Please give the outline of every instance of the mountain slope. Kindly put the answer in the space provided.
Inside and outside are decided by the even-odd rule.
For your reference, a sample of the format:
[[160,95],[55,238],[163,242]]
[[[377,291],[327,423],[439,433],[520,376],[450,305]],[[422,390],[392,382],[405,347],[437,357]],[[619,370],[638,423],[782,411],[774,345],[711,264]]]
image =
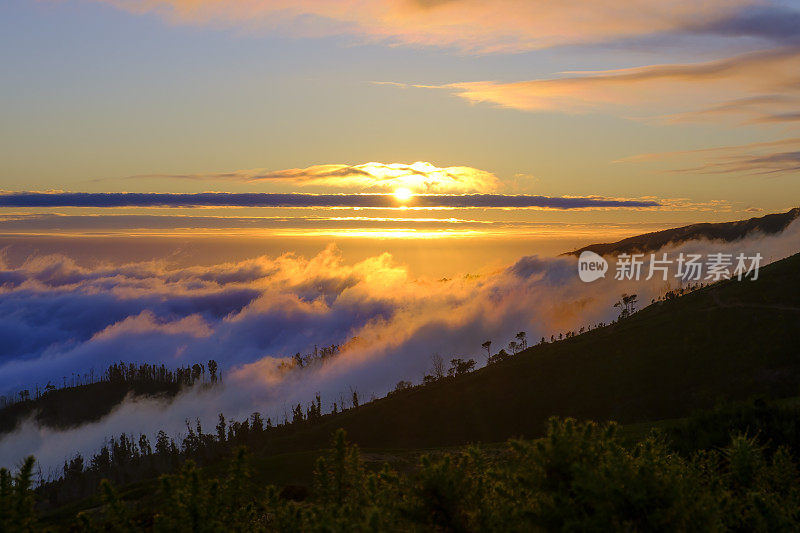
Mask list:
[[24,420],[32,416],[40,426],[58,429],[65,429],[96,421],[107,415],[129,395],[136,397],[158,397],[166,399],[174,397],[182,388],[177,384],[112,382],[104,381],[89,384],[67,387],[49,392],[39,398],[16,403],[0,408],[0,437],[5,433],[13,431]]
[[[51,392],[40,398],[14,404],[0,409],[0,434],[10,431],[21,421],[34,413],[38,423],[49,427],[66,428],[97,420],[106,415],[130,393],[135,395],[173,397],[180,388],[169,385],[163,386],[156,383],[121,384],[96,383],[89,385],[71,387]],[[757,231],[764,233],[776,233],[784,229],[800,215],[800,207],[786,213],[769,215],[759,218],[720,224],[699,224],[636,236],[615,243],[591,245],[571,253],[578,254],[583,250],[590,249],[602,254],[617,253],[655,249],[669,243],[702,237],[733,240]],[[559,342],[558,347],[549,347],[538,349],[537,353],[563,349],[565,345]],[[574,345],[569,340],[567,344],[580,350],[580,343]],[[593,339],[598,334],[592,333]]]
[[800,216],[800,208],[794,208],[788,212],[726,223],[702,223],[650,233],[635,236],[612,243],[592,244],[566,254],[579,255],[582,251],[591,250],[601,255],[653,251],[669,244],[675,244],[696,239],[722,240],[728,242],[740,239],[754,232],[760,232],[764,234],[773,234],[781,232],[792,222]]
[[477,441],[494,442],[513,436],[537,436],[542,432],[546,418],[555,415],[601,420],[612,419],[629,423],[685,416],[695,409],[711,407],[720,399],[744,399],[755,395],[778,397],[797,395],[800,373],[800,254],[763,268],[758,281],[728,281],[646,308],[619,323],[563,341],[530,348],[512,359],[457,378],[395,394],[344,413],[271,440],[265,451],[276,453],[324,446],[334,428],[344,427],[353,440],[363,446],[379,448],[415,448],[454,445]]
[[[648,307],[615,324],[559,342],[533,347],[511,358],[472,373],[399,392],[342,413],[265,430],[246,442],[252,451],[253,480],[285,486],[306,485],[320,450],[328,446],[332,432],[343,427],[351,440],[370,452],[364,458],[377,466],[387,461],[400,469],[410,468],[425,449],[499,442],[513,436],[535,437],[543,434],[546,420],[552,416],[615,421],[645,429],[652,422],[684,417],[697,410],[711,407],[723,400],[797,397],[800,375],[800,254],[763,268],[758,281],[724,282]],[[96,497],[71,503],[69,482],[64,487],[69,497],[61,497],[58,483],[51,488],[56,495],[50,519],[56,521],[97,506]],[[124,490],[127,498],[152,506],[158,471],[152,471]],[[202,461],[208,472],[221,475],[226,468],[224,446]],[[243,444],[226,440],[225,447]]]

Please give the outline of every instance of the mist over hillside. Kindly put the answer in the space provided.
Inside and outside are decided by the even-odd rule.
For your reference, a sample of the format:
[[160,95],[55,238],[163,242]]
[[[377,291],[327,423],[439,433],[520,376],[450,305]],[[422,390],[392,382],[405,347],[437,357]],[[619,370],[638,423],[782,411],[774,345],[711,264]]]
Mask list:
[[719,223],[701,223],[634,236],[613,243],[593,244],[585,246],[569,253],[573,255],[580,255],[583,251],[590,250],[602,255],[641,252],[652,252],[670,245],[676,245],[687,241],[704,239],[731,242],[748,238],[752,238],[758,234],[773,235],[786,230],[800,215],[800,208],[794,208],[784,213],[767,215],[738,221]]
[[[575,258],[526,256],[506,268],[439,280],[413,278],[387,254],[352,265],[344,264],[333,247],[310,259],[290,255],[203,267],[174,268],[165,262],[84,268],[62,256],[34,257],[19,268],[4,271],[7,289],[0,297],[0,308],[6,308],[2,328],[9,333],[0,374],[2,390],[14,392],[121,361],[179,366],[216,359],[225,375],[224,385],[208,390],[191,388],[171,399],[129,398],[106,417],[71,432],[39,426],[31,419],[0,441],[0,462],[10,465],[26,453],[35,453],[43,465],[57,466],[69,452],[60,443],[68,440],[75,451],[92,452],[108,436],[131,430],[151,435],[162,428],[177,436],[185,429],[185,420],[198,418],[211,427],[218,413],[241,418],[257,410],[277,421],[285,419],[291,406],[321,393],[325,413],[356,389],[363,399],[387,394],[400,381],[420,382],[436,353],[446,360],[458,357],[475,359],[480,367],[487,361],[483,343],[491,339],[496,353],[523,330],[532,342],[614,320],[620,311],[612,306],[623,293],[637,294],[642,306],[680,285],[679,281],[615,280],[612,274],[589,285],[578,279]],[[754,236],[733,242],[698,240],[664,248],[663,253],[761,253],[764,265],[800,250],[800,227],[795,221],[782,233]],[[329,345],[340,346],[340,353],[323,364],[299,369],[293,357]]]

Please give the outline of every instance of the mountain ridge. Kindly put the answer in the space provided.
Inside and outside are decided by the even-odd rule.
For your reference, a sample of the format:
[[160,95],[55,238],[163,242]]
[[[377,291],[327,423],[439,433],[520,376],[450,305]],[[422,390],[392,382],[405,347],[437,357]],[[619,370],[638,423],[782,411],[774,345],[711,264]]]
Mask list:
[[510,359],[443,382],[390,395],[313,426],[299,429],[300,435],[287,440],[284,446],[272,441],[270,449],[294,450],[301,441],[313,446],[324,446],[329,433],[342,426],[357,444],[369,447],[440,447],[475,442],[496,442],[512,437],[539,437],[548,418],[553,415],[600,420],[614,419],[626,424],[685,416],[696,409],[713,407],[717,400],[738,400],[755,396],[786,397],[796,394],[800,376],[800,269],[800,253],[766,266],[757,281],[725,281],[667,301],[657,302],[616,323],[561,341],[531,347]]
[[654,251],[670,244],[675,244],[698,239],[721,240],[728,242],[739,240],[755,232],[760,232],[767,235],[775,234],[784,230],[795,220],[800,216],[800,207],[796,207],[784,213],[778,213],[742,220],[720,223],[700,223],[632,236],[615,242],[591,244],[572,251],[561,254],[579,256],[583,251],[592,251],[601,255]]

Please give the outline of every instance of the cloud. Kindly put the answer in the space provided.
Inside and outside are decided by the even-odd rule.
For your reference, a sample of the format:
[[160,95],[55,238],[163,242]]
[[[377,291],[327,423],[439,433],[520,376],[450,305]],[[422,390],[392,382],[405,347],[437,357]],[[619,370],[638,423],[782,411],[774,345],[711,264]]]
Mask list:
[[754,96],[737,98],[704,108],[671,115],[665,119],[669,123],[727,121],[736,120],[741,125],[788,123],[800,120],[800,114],[787,110],[796,108],[800,103],[800,94],[766,94]]
[[[622,292],[636,292],[644,302],[662,292],[664,281],[617,282],[610,277],[587,285],[577,278],[575,257],[524,257],[505,268],[437,281],[413,277],[387,253],[347,265],[333,247],[309,259],[290,254],[215,265],[180,267],[161,262],[82,266],[63,256],[32,257],[20,267],[0,269],[7,281],[0,292],[0,327],[30,341],[24,348],[7,348],[0,360],[0,389],[5,391],[100,369],[117,360],[182,365],[213,358],[221,362],[226,383],[209,391],[191,390],[169,404],[153,400],[128,401],[103,420],[68,432],[42,428],[30,422],[0,440],[0,464],[12,464],[25,454],[35,453],[46,467],[57,468],[70,453],[95,451],[109,435],[127,432],[154,434],[159,428],[178,435],[186,419],[199,417],[205,425],[212,425],[218,412],[239,418],[257,410],[280,421],[286,406],[308,401],[320,391],[326,409],[352,386],[363,396],[386,393],[400,379],[419,381],[435,351],[446,357],[482,357],[481,343],[490,338],[498,349],[522,329],[532,340],[614,318],[613,304]],[[792,254],[800,248],[800,223],[795,222],[782,234],[731,243],[692,241],[669,252],[761,252],[767,262]],[[296,352],[311,352],[314,345],[343,344],[342,353],[325,364],[300,371],[280,370],[280,363]],[[346,343],[356,336],[360,342]]]
[[[225,372],[225,384],[210,391],[191,390],[168,405],[155,400],[129,401],[103,420],[71,431],[55,431],[28,423],[0,440],[0,465],[12,464],[25,454],[35,453],[46,467],[57,467],[71,452],[94,452],[109,435],[125,431],[153,435],[159,428],[178,435],[186,419],[198,417],[210,427],[219,411],[238,418],[257,410],[279,420],[287,406],[308,401],[320,391],[326,409],[352,386],[364,397],[387,392],[400,379],[419,381],[435,351],[446,357],[482,357],[481,343],[490,338],[498,349],[522,329],[532,340],[614,318],[613,304],[622,292],[635,292],[645,302],[662,292],[664,281],[617,282],[611,278],[584,285],[577,276],[575,257],[524,257],[505,268],[471,273],[437,281],[413,277],[387,253],[347,265],[335,248],[331,247],[309,259],[292,254],[205,266],[177,266],[162,262],[78,265],[67,256],[33,256],[17,267],[1,264],[0,331],[13,334],[0,355],[0,390],[9,391],[100,369],[117,360],[183,365],[216,358]],[[795,253],[800,247],[800,222],[795,222],[782,234],[731,243],[700,241],[684,243],[670,252],[760,252],[768,262]],[[303,370],[281,370],[280,364],[293,354],[333,343],[344,346],[340,355],[325,364]]]
[[0,192],[0,207],[86,207],[100,208],[121,207],[268,207],[301,208],[323,207],[328,208],[396,208],[400,207],[465,209],[470,208],[536,208],[559,209],[616,208],[633,208],[656,207],[661,204],[652,200],[617,199],[598,197],[551,197],[531,195],[470,194],[462,195],[416,195],[407,201],[400,201],[392,194],[362,194],[232,193],[215,192],[203,193],[76,193],[66,192],[48,193],[38,192]]
[[711,163],[698,167],[677,169],[678,172],[693,172],[709,174],[731,173],[762,174],[794,173],[800,170],[800,150],[791,152],[780,152],[757,156],[741,156],[735,157],[731,160]]
[[792,174],[800,170],[800,138],[789,138],[772,141],[719,147],[696,150],[643,154],[622,159],[617,162],[648,162],[665,160],[679,162],[684,166],[674,168],[670,171],[679,173],[714,174],[737,174],[749,176],[758,176]]
[[446,90],[472,103],[487,103],[502,107],[528,111],[552,111],[569,113],[611,112],[632,118],[664,118],[687,120],[744,112],[735,102],[748,98],[748,112],[766,113],[760,106],[786,106],[795,103],[800,94],[800,46],[784,46],[706,62],[681,64],[661,64],[615,70],[564,72],[557,77],[511,82],[485,81],[452,83],[438,86],[416,85],[421,88]]
[[579,0],[568,2],[551,2],[543,0],[500,0],[489,2],[481,0],[348,0],[333,2],[326,0],[301,0],[289,3],[272,0],[221,2],[214,0],[99,0],[134,13],[155,13],[174,23],[275,32],[296,36],[315,37],[333,35],[350,35],[362,40],[384,42],[391,44],[444,46],[470,52],[503,52],[527,50],[569,44],[592,43],[656,33],[680,31],[686,28],[707,28],[720,32],[726,27],[720,21],[734,21],[742,8],[762,4],[754,0],[723,0],[654,2],[650,0]]
[[[797,29],[800,19],[800,10],[782,3],[768,2],[733,3],[709,16],[686,14],[667,28],[644,23],[640,32],[610,34],[595,44],[596,49],[621,50],[647,50],[661,54],[667,48],[676,52],[677,57],[698,57],[698,48],[716,59],[693,62],[658,63],[611,70],[565,71],[535,79],[459,81],[441,84],[394,84],[400,86],[446,91],[473,104],[481,103],[528,112],[589,113],[606,113],[637,120],[650,120],[669,123],[711,121],[742,125],[763,124],[792,124],[798,121],[797,105],[800,101],[800,35]],[[609,20],[619,12],[603,1],[604,17]]]
[[694,25],[689,27],[690,31],[699,33],[735,37],[755,37],[778,43],[796,43],[800,41],[800,33],[798,29],[800,25],[800,11],[783,6],[762,4],[743,9],[712,21]]
[[498,178],[491,173],[470,167],[458,166],[440,168],[426,162],[418,162],[411,164],[396,163],[392,164],[371,162],[359,165],[330,164],[274,171],[263,169],[252,169],[221,173],[133,176],[133,178],[151,177],[217,181],[259,182],[268,181],[288,182],[301,186],[316,186],[342,188],[368,192],[392,192],[399,188],[406,188],[416,193],[457,194],[495,192],[500,186]]

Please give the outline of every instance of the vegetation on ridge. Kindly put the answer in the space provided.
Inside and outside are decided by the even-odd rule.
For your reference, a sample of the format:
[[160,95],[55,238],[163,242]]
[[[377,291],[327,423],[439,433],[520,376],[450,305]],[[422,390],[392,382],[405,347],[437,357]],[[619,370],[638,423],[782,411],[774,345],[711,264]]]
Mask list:
[[[545,437],[534,440],[511,440],[501,450],[471,447],[455,452],[423,456],[411,472],[398,472],[385,463],[381,469],[369,468],[362,459],[358,447],[347,443],[343,429],[334,433],[332,447],[316,461],[310,493],[265,485],[251,479],[246,450],[234,450],[226,475],[215,477],[187,461],[175,475],[162,476],[157,496],[145,506],[121,499],[109,482],[102,481],[102,504],[58,526],[83,530],[191,532],[245,531],[506,531],[620,530],[791,531],[800,527],[800,488],[796,458],[781,441],[766,447],[754,436],[733,431],[724,446],[678,453],[670,436],[657,431],[634,443],[624,437],[614,423],[601,424],[555,419],[549,420]],[[0,529],[7,531],[46,530],[37,517],[30,488],[31,457],[13,479],[7,471],[0,472]]]

